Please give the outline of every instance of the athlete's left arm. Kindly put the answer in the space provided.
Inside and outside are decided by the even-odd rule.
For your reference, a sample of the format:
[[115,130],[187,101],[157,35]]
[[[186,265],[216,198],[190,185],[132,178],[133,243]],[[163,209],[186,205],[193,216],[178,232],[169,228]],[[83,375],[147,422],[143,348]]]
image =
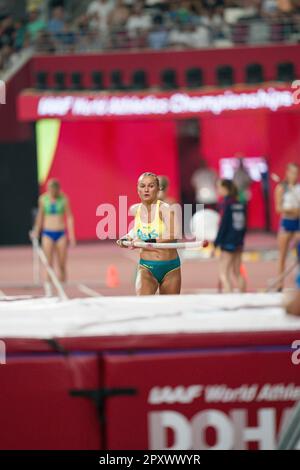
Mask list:
[[71,245],[74,246],[76,245],[76,241],[74,225],[74,219],[69,200],[70,199],[66,198],[65,208],[65,212],[67,223],[68,232]]

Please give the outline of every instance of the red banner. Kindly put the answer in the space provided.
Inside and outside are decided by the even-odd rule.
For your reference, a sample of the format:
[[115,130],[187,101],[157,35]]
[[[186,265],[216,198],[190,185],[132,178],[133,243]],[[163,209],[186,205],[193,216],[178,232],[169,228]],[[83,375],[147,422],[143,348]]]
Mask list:
[[100,449],[102,440],[96,405],[88,398],[71,396],[71,390],[99,389],[102,374],[98,357],[92,354],[79,356],[43,355],[34,354],[30,356],[8,358],[6,365],[0,365],[0,387],[1,391],[0,410],[1,417],[0,440],[0,449],[9,450],[51,450]]
[[203,91],[193,92],[180,91],[165,93],[153,92],[133,93],[120,93],[111,95],[106,93],[52,93],[36,93],[25,91],[19,96],[18,105],[19,117],[21,121],[34,121],[45,118],[57,118],[61,120],[89,120],[131,118],[150,118],[191,117],[206,114],[218,115],[224,112],[232,112],[252,110],[265,110],[274,111],[293,108],[297,105],[292,88],[262,86],[258,88],[243,88],[232,90],[204,92]]
[[105,362],[106,387],[134,387],[137,392],[136,396],[114,398],[109,401],[107,407],[107,441],[109,449],[198,449],[274,449],[281,431],[295,402],[300,399],[300,381],[299,366],[292,364],[292,353],[288,350],[267,348],[263,350],[250,351],[245,349],[184,353],[177,352],[164,354],[117,355],[107,356]]

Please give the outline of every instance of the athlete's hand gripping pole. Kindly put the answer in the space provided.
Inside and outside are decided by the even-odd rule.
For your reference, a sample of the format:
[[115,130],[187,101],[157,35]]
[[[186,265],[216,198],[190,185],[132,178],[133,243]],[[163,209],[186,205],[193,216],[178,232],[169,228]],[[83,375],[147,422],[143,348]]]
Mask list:
[[147,249],[187,249],[200,248],[204,248],[209,245],[207,241],[180,242],[175,242],[157,243],[137,241],[133,240],[134,241],[121,240],[122,245],[126,247],[131,247]]

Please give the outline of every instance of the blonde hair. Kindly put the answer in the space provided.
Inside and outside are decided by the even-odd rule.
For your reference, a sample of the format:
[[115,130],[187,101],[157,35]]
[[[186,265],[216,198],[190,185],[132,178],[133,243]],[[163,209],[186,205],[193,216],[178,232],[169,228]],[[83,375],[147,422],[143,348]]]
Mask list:
[[60,190],[60,183],[57,178],[53,178],[48,181],[48,187],[52,189],[54,189],[58,191]]
[[138,182],[145,177],[152,177],[154,178],[158,188],[160,187],[160,185],[159,180],[157,175],[151,172],[145,172],[141,174],[138,179]]

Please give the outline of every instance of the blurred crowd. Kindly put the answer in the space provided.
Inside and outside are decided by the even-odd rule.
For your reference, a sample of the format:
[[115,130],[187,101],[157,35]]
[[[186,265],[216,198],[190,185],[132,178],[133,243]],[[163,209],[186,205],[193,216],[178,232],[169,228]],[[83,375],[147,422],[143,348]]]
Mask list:
[[25,19],[17,19],[8,13],[0,17],[0,70],[17,60],[18,53],[28,47],[39,53],[86,52],[111,49],[148,48],[156,49],[169,48],[188,48],[223,47],[239,44],[261,44],[271,42],[300,42],[300,0],[92,0],[84,5],[85,11],[77,16],[66,9],[65,1],[52,2],[46,15],[37,7],[29,8]]

